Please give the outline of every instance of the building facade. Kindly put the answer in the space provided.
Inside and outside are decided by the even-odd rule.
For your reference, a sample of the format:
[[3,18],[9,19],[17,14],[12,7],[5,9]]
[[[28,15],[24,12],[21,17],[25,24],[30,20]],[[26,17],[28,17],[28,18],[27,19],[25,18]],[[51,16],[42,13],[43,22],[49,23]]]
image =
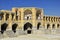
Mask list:
[[16,32],[16,30],[21,30],[25,31],[30,34],[31,33],[33,33],[33,30],[45,29],[49,30],[58,29],[60,28],[60,22],[59,24],[60,20],[60,17],[58,16],[52,16],[44,15],[44,12],[42,8],[28,7],[24,7],[20,8],[12,8],[12,10],[0,10],[0,31],[3,35],[4,31],[8,30],[12,30],[15,34]]

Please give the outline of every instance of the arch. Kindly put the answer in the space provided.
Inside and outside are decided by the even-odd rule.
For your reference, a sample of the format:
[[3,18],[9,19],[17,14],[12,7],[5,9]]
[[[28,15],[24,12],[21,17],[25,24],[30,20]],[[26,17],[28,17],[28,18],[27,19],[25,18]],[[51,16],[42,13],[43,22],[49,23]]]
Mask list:
[[7,23],[3,23],[1,26],[1,32],[3,35],[4,31],[6,31],[8,24]]
[[47,24],[47,30],[50,26],[50,24]]
[[41,14],[41,10],[37,10],[36,13],[36,18],[37,20],[39,16],[40,19]]
[[31,19],[32,13],[32,11],[28,9],[27,8],[24,12],[24,19],[28,19],[26,20]]
[[52,24],[52,29],[56,28],[55,27],[55,24]]
[[57,27],[58,29],[60,25],[58,24],[57,23]]
[[32,24],[28,22],[25,24],[24,25],[24,31],[28,29],[28,28],[32,29]]
[[0,20],[2,20],[2,19],[4,16],[3,17],[4,13],[2,12],[0,12]]
[[41,24],[40,21],[37,25],[37,29],[38,31]]
[[28,9],[27,8],[24,12],[24,15],[31,14],[32,14],[32,11]]
[[16,23],[12,25],[12,30],[15,34],[16,33],[16,29],[18,25],[18,23],[17,25]]

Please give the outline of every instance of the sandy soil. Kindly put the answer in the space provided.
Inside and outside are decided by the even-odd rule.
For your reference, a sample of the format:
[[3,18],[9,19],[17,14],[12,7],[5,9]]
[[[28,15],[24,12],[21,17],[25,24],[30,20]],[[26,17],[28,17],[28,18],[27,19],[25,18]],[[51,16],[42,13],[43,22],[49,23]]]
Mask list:
[[1,39],[0,40],[60,40],[60,35],[52,35],[48,34],[50,35],[44,34],[37,34],[39,35],[33,34],[30,34],[26,35],[21,35],[17,37],[9,38],[10,37]]

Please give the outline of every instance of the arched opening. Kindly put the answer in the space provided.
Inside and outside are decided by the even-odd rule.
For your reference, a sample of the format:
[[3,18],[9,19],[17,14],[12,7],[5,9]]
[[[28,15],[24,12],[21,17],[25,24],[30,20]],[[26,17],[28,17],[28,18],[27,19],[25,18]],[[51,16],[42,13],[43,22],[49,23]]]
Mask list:
[[12,25],[12,30],[15,34],[16,33],[16,29],[18,25],[18,23],[17,25],[16,23]]
[[53,17],[51,17],[51,21],[53,22]]
[[41,24],[40,21],[37,25],[37,29],[38,31]]
[[47,30],[50,26],[50,24],[47,24]]
[[37,10],[36,13],[36,19],[41,19],[41,10]]
[[24,19],[29,20],[32,18],[32,11],[28,9],[24,11]]
[[12,13],[11,15],[12,17],[12,21],[14,17],[14,13]]
[[52,27],[53,30],[55,28],[55,24],[53,24]]
[[4,16],[4,13],[2,12],[0,12],[0,20],[2,20]]
[[24,31],[26,31],[26,29],[28,34],[31,34],[31,30],[28,30],[27,30],[28,28],[32,29],[32,24],[28,22],[24,25]]
[[6,14],[6,20],[10,19],[9,18],[9,14]]
[[51,18],[49,15],[49,22]]
[[19,17],[18,10],[18,9],[16,9],[16,20],[18,20],[18,15]]
[[58,29],[60,25],[58,24],[57,23],[57,27]]
[[3,35],[4,31],[6,31],[8,25],[9,24],[5,23],[1,25],[1,32]]

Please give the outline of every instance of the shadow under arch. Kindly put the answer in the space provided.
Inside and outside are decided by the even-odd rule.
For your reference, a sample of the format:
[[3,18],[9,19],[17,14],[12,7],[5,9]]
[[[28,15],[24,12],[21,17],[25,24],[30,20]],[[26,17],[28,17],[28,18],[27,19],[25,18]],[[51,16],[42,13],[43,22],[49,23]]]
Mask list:
[[14,23],[12,26],[12,30],[15,34],[16,33],[16,29],[18,25],[19,24]]
[[32,24],[28,22],[25,24],[24,25],[24,31],[28,29],[28,28],[32,29]]
[[38,31],[41,24],[39,21],[37,25],[37,29]]
[[3,23],[1,26],[1,32],[3,35],[4,31],[6,31],[8,24],[7,23]]
[[47,24],[47,30],[50,26],[50,24]]
[[55,24],[52,24],[52,29],[56,28],[55,27]]
[[57,28],[59,28],[60,24],[57,24]]

